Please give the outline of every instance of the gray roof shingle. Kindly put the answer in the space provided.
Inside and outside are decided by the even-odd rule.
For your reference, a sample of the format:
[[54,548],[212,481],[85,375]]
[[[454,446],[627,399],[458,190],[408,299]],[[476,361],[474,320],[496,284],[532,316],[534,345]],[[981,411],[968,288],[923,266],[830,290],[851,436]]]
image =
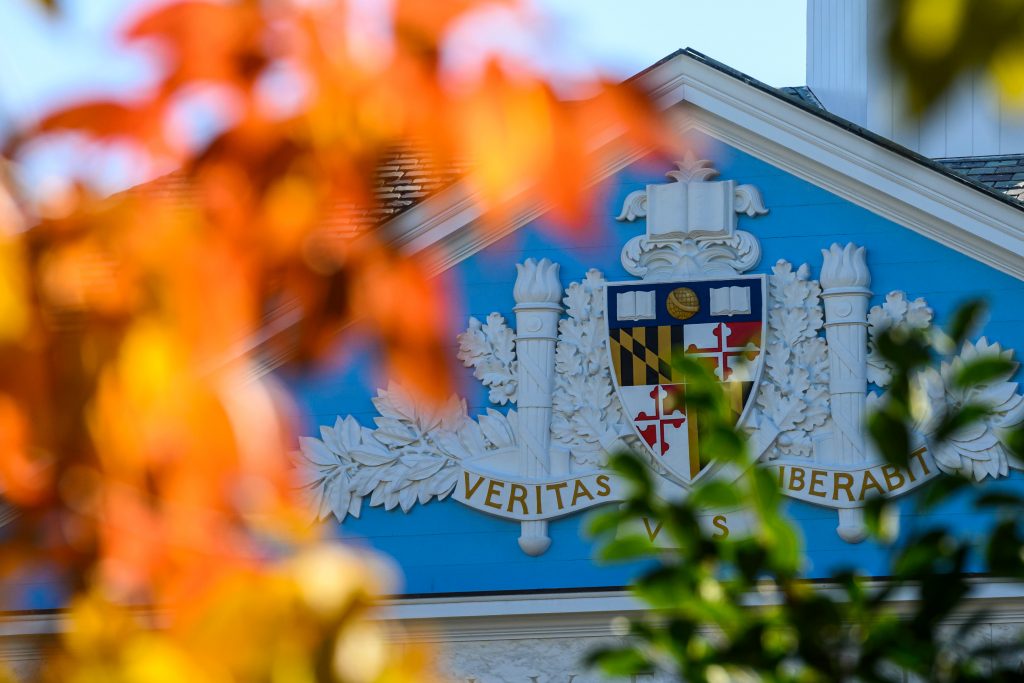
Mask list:
[[[457,160],[441,163],[434,161],[427,152],[413,145],[407,145],[393,150],[378,167],[374,175],[374,205],[368,206],[351,203],[340,203],[334,206],[328,221],[330,227],[339,233],[348,235],[385,222],[407,210],[427,197],[452,184],[464,175],[468,164]],[[196,200],[196,189],[182,172],[174,172],[128,191],[140,191],[174,200],[186,205]]]
[[805,104],[819,109],[824,110],[825,108],[818,98],[808,86],[792,86],[778,88],[782,93],[795,98]]
[[1019,201],[1024,202],[1024,154],[1012,154],[1007,155],[941,158],[935,160],[952,171],[973,181],[1001,192]]

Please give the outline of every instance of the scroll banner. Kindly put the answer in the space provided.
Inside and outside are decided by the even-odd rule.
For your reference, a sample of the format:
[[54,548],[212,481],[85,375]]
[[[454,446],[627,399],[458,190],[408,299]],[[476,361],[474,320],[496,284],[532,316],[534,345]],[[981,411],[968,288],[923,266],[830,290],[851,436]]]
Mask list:
[[764,465],[776,474],[783,494],[811,504],[833,508],[858,508],[863,506],[866,500],[878,496],[893,497],[905,494],[932,479],[940,473],[932,455],[923,447],[911,454],[907,468],[900,468],[890,464],[871,463],[858,468],[847,468],[823,466],[817,463],[783,462],[771,462]]
[[598,472],[551,480],[512,480],[505,476],[478,471],[464,467],[451,497],[458,502],[483,512],[516,521],[528,521],[552,519],[606,503],[625,500],[625,483],[614,475]]
[[[626,500],[626,483],[614,475],[604,472],[594,472],[567,477],[542,480],[515,480],[509,477],[463,466],[452,496],[454,500],[482,512],[516,521],[535,521],[557,518],[603,504]],[[876,463],[857,468],[830,467],[810,462],[772,462],[761,465],[776,473],[783,494],[811,504],[832,508],[860,508],[867,499],[878,496],[893,497],[909,492],[938,475],[939,471],[930,453],[923,447],[912,454],[907,468],[899,468],[893,465]],[[709,524],[721,513],[709,512]]]

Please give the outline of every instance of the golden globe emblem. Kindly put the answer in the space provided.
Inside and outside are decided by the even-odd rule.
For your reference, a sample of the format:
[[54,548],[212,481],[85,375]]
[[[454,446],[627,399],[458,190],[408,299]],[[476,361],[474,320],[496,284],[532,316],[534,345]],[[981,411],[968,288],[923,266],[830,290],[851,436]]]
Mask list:
[[685,320],[693,316],[699,311],[700,307],[698,298],[696,294],[692,289],[685,287],[680,287],[671,291],[667,298],[667,309],[670,315],[675,318],[681,320]]

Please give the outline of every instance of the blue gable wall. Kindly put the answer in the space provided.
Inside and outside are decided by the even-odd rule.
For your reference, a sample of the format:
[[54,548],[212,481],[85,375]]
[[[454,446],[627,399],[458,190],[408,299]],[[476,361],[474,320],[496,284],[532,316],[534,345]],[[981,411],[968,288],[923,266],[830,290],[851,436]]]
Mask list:
[[[937,322],[944,323],[957,303],[979,295],[990,301],[990,317],[983,331],[988,338],[1024,352],[1024,284],[755,158],[709,138],[697,137],[694,142],[725,178],[758,186],[770,213],[756,219],[740,216],[740,227],[759,237],[764,257],[754,272],[768,272],[778,259],[810,264],[814,278],[821,265],[820,250],[835,242],[867,246],[875,305],[890,291],[902,288],[912,299],[923,295],[935,311]],[[582,536],[586,513],[550,522],[551,547],[542,557],[528,557],[518,547],[519,524],[487,516],[452,501],[415,506],[409,514],[369,507],[365,501],[361,518],[331,527],[341,536],[370,545],[396,558],[406,576],[405,593],[420,594],[611,587],[624,585],[636,571],[635,565],[600,566],[591,561],[595,549]],[[619,254],[624,242],[645,230],[643,222],[621,223],[614,220],[626,195],[651,183],[665,182],[666,161],[645,160],[617,174],[596,197],[601,204],[599,223],[580,240],[570,238],[537,221],[461,263],[442,276],[461,298],[451,334],[453,358],[456,349],[455,338],[471,315],[480,319],[497,310],[512,324],[512,291],[516,263],[530,257],[547,257],[561,264],[562,285],[581,279],[589,268],[598,268],[610,280],[634,279],[620,267]],[[374,350],[355,340],[339,362],[313,376],[289,378],[308,422],[304,433],[317,436],[320,424],[333,424],[336,416],[350,414],[369,427],[375,414],[370,399],[382,381],[373,373]],[[836,512],[793,501],[789,510],[805,532],[809,577],[820,577],[839,567],[854,565],[869,576],[886,574],[885,551],[869,543],[850,545],[836,536]],[[461,371],[461,389],[474,416],[488,408],[486,393],[466,369]],[[940,512],[943,518],[968,534],[983,521],[967,507],[952,505]],[[928,521],[905,516],[903,530]],[[1008,486],[1020,486],[1022,477],[1015,471]],[[911,504],[909,495],[900,500],[905,509]]]

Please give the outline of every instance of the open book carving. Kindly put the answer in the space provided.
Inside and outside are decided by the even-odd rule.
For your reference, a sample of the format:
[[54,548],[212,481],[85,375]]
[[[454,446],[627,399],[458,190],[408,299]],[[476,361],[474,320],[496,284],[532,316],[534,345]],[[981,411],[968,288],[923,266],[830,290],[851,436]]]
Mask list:
[[656,318],[655,309],[655,291],[631,291],[618,294],[616,299],[618,320],[647,320]]
[[750,292],[750,287],[732,286],[731,287],[711,288],[710,293],[710,301],[711,315],[715,316],[722,315],[736,315],[747,314],[751,313]]

